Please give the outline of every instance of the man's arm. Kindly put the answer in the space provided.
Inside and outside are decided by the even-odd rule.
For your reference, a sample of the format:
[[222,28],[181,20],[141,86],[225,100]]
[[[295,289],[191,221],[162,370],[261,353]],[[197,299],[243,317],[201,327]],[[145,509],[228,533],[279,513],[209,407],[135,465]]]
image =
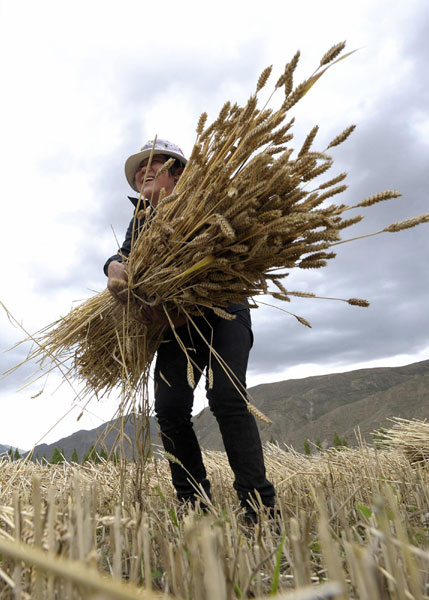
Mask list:
[[[133,218],[128,227],[124,243],[117,254],[109,258],[104,265],[104,271],[108,278],[107,287],[114,298],[121,304],[126,305],[128,301],[128,276],[126,264],[124,264],[123,259],[128,257],[131,250],[133,227],[134,225],[134,232],[138,231]],[[142,303],[138,303],[132,300],[131,304],[136,319],[147,325],[152,324],[169,325],[169,321],[163,310],[162,306],[151,307]],[[172,322],[177,326],[183,325],[186,321],[184,316],[178,317],[172,317]]]
[[[108,266],[108,280],[107,287],[114,298],[121,304],[126,305],[128,301],[128,275],[126,269],[126,265],[113,259]],[[131,300],[130,306],[134,315],[135,319],[146,325],[154,324],[163,325],[169,325],[170,322],[163,309],[162,305],[158,305],[153,307],[142,303]],[[185,316],[170,316],[173,324],[178,327],[186,322]]]
[[[124,242],[123,243],[117,254],[110,257],[106,262],[103,268],[105,275],[109,277],[109,268],[111,263],[114,262],[122,263],[124,258],[128,257],[131,250],[134,219],[134,217],[130,223],[127,230]],[[138,231],[136,225],[134,225],[135,231]]]

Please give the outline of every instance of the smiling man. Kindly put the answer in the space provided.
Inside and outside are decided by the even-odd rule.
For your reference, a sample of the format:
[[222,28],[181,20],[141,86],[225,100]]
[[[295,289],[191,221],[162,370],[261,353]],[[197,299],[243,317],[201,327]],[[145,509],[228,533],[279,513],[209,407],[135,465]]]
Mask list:
[[[140,152],[129,157],[125,164],[125,175],[131,187],[145,198],[149,200],[152,206],[156,207],[158,202],[161,189],[164,188],[168,196],[171,193],[179,178],[187,161],[179,147],[165,140],[157,140],[154,149],[154,154],[151,162],[150,157],[153,145],[153,141],[147,142],[142,148]],[[170,158],[174,158],[175,162],[172,167],[160,175],[156,179],[155,176],[164,163]],[[150,166],[148,171],[149,161]]]
[[[195,328],[189,322],[175,322],[176,333],[192,358],[195,384],[207,368],[211,358],[213,385],[209,386],[206,378],[206,389],[209,406],[218,423],[229,462],[235,477],[234,486],[248,522],[257,521],[255,506],[260,498],[270,515],[274,514],[274,486],[267,480],[260,437],[254,417],[249,413],[245,400],[222,366],[210,353],[210,344],[228,365],[241,385],[245,389],[248,358],[253,342],[251,327],[250,311],[247,305],[230,303],[227,310],[235,317],[231,320],[223,319],[207,309],[201,310],[201,316],[195,317]],[[195,504],[197,486],[210,499],[210,486],[191,419],[194,395],[187,378],[187,358],[171,329],[167,328],[163,341],[157,352],[155,371],[155,412],[160,428],[164,449],[179,460],[170,462],[173,483],[180,501]],[[126,178],[131,187],[156,209],[162,187],[167,195],[171,194],[187,162],[180,148],[167,140],[148,141],[139,152],[129,157],[125,164]],[[104,269],[108,279],[108,289],[119,302],[127,302],[127,296],[123,291],[127,280],[126,261],[132,246],[133,221],[132,219],[120,252],[106,262]],[[138,309],[144,323],[161,322],[165,317],[161,308]],[[156,177],[158,172],[170,157],[176,160],[170,168]],[[138,203],[138,198],[130,198],[136,208]],[[154,153],[149,165],[149,158],[153,147]]]
[[[128,182],[132,188],[142,196],[146,203],[149,202],[153,209],[157,206],[161,189],[165,189],[166,195],[171,194],[186,164],[186,160],[180,148],[165,140],[157,140],[154,150],[158,151],[163,150],[163,154],[155,152],[150,161],[150,156],[154,143],[151,139],[142,147],[140,152],[130,156],[125,163],[125,174]],[[134,224],[134,217],[129,224],[124,243],[120,250],[120,253],[109,258],[104,267],[105,272],[108,276],[108,288],[117,301],[127,303],[127,295],[124,291],[124,287],[121,282],[127,282],[127,274],[123,257],[128,257],[132,244],[132,235]],[[139,308],[139,319],[145,324],[152,322],[168,324],[168,320],[162,310],[146,306]],[[157,176],[158,172],[169,158],[175,158],[175,162],[169,169]],[[129,198],[137,209],[138,198],[130,198]],[[175,321],[176,326],[181,321]],[[137,224],[142,224],[138,219]]]

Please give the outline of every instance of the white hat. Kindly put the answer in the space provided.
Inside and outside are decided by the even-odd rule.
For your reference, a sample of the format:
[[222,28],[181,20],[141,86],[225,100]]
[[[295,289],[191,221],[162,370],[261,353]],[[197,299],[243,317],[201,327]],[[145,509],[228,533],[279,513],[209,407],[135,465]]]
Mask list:
[[139,152],[130,156],[126,161],[125,166],[125,175],[129,184],[135,191],[139,192],[135,184],[135,176],[139,165],[141,161],[150,156],[153,148],[155,154],[164,154],[175,158],[181,161],[183,165],[186,165],[187,161],[181,149],[175,144],[167,140],[157,139],[154,145],[154,140],[150,140],[146,142]]

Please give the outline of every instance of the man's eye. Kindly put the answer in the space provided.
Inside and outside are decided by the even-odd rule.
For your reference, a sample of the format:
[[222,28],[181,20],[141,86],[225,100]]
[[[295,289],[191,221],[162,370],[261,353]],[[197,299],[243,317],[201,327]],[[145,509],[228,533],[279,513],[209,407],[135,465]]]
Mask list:
[[[157,157],[153,158],[151,163],[152,165],[157,164],[164,164],[166,161],[162,158],[155,158]],[[138,165],[138,170],[141,170],[142,168],[146,168],[150,161],[146,160],[144,162],[140,163],[139,167]]]

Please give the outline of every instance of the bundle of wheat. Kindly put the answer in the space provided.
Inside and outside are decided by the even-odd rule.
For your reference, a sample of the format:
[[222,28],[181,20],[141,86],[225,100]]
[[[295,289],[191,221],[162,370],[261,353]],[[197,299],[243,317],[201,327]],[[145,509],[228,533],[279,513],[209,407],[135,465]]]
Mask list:
[[[36,336],[36,347],[29,358],[43,359],[47,357],[55,364],[70,364],[66,375],[81,378],[85,383],[85,390],[101,394],[110,392],[120,382],[129,390],[139,390],[147,381],[148,368],[162,335],[162,326],[146,327],[131,317],[136,302],[162,306],[167,316],[183,313],[190,319],[204,307],[212,308],[220,316],[232,318],[224,309],[229,301],[238,302],[267,293],[280,300],[289,301],[292,296],[318,297],[314,294],[288,290],[281,281],[292,268],[321,268],[336,255],[331,248],[348,240],[341,240],[340,231],[362,220],[362,216],[344,217],[351,209],[367,207],[400,196],[399,192],[390,190],[376,194],[352,206],[325,202],[346,190],[345,172],[323,181],[319,178],[333,166],[333,158],[326,152],[345,141],[354,129],[353,125],[334,138],[322,152],[311,149],[319,127],[312,128],[297,154],[287,145],[292,138],[293,119],[287,120],[288,111],[299,101],[330,66],[348,55],[338,58],[346,43],[334,45],[323,57],[314,74],[294,88],[293,75],[299,59],[298,51],[274,86],[274,91],[284,88],[285,98],[279,109],[258,108],[258,95],[270,76],[271,67],[266,68],[258,79],[256,90],[244,107],[226,102],[215,121],[205,128],[207,116],[204,112],[197,125],[197,138],[189,161],[173,193],[167,197],[161,197],[155,214],[141,200],[135,217],[143,221],[142,228],[135,227],[135,243],[127,261],[129,302],[126,308],[118,307],[106,291],[97,295]],[[428,214],[383,228],[384,233],[398,231],[429,220]],[[344,301],[352,305],[367,306],[368,301],[352,298]],[[305,319],[293,314],[304,325],[311,326]],[[158,174],[171,165],[169,160]]]
[[388,430],[382,429],[373,434],[377,444],[380,448],[392,448],[403,452],[407,457],[411,464],[429,462],[429,424],[424,421],[403,419],[399,417],[395,417],[391,419],[394,423],[392,427]]

